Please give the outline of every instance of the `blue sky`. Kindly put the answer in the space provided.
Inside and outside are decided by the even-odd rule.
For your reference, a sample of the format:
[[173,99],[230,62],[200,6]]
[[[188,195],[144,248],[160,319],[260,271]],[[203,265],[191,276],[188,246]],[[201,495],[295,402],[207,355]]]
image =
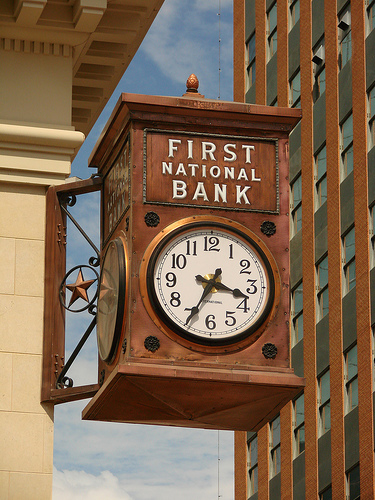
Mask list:
[[[81,421],[81,412],[88,400],[55,406],[54,481],[53,500],[103,500],[216,500],[233,500],[233,432],[188,429]],[[190,73],[196,73],[200,82],[199,91],[210,99],[232,100],[233,91],[232,44],[232,0],[165,0],[162,8],[139,50],[78,154],[72,166],[72,176],[87,178],[94,172],[87,167],[88,157],[121,92],[155,95],[181,96],[185,91],[185,83]],[[76,385],[97,382],[97,349],[94,333],[69,372]],[[99,247],[99,200],[97,194],[81,196],[72,212]],[[87,264],[87,260],[92,254],[88,245],[79,238],[74,228],[68,227],[69,251],[67,269],[79,264]],[[75,347],[90,320],[89,314],[67,314],[67,355]],[[220,22],[220,76],[219,71],[219,18]]]

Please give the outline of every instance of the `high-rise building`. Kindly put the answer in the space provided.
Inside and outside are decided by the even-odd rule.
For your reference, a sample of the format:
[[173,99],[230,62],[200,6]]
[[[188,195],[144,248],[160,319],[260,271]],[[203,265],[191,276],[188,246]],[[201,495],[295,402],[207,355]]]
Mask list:
[[374,333],[375,311],[375,239],[374,235],[375,173],[375,0],[234,0],[234,100],[262,105],[301,107],[303,118],[290,135],[290,212],[291,362],[296,374],[306,378],[305,391],[281,411],[278,417],[256,432],[237,432],[235,439],[235,500],[318,499],[374,499]]

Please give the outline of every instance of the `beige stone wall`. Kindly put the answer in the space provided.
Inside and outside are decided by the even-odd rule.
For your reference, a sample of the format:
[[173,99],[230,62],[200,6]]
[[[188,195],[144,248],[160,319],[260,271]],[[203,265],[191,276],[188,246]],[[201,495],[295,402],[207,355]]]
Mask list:
[[2,97],[0,107],[0,396],[0,499],[5,500],[50,500],[52,493],[53,442],[53,407],[40,404],[43,333],[45,224],[45,195],[49,185],[62,183],[69,174],[72,156],[84,139],[83,133],[74,131],[70,125],[72,76],[72,62],[69,50],[49,54],[17,51],[14,44],[10,50],[0,50],[0,65],[3,74],[8,73],[6,82],[1,77],[0,90]]
[[0,447],[0,499],[45,499],[50,498],[52,489],[53,443],[53,408],[43,407],[40,403],[41,371],[42,361],[44,244],[45,200],[45,188],[40,186],[15,185],[3,183],[0,189],[0,347]]

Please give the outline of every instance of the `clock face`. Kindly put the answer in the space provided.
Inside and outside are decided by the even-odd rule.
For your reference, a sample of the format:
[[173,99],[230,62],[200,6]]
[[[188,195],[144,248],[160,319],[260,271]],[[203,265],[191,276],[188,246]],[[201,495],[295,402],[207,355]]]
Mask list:
[[259,328],[268,316],[274,300],[274,278],[270,263],[260,245],[249,234],[232,225],[206,220],[200,220],[173,230],[163,238],[155,248],[150,259],[147,272],[147,288],[152,306],[158,316],[172,331],[185,338],[199,344],[214,345],[228,345],[248,337]]
[[117,238],[110,242],[107,248],[103,262],[101,272],[98,296],[97,329],[97,338],[99,355],[103,361],[110,363],[113,359],[117,350],[121,334],[124,313],[126,284],[125,253],[123,244],[121,238]]

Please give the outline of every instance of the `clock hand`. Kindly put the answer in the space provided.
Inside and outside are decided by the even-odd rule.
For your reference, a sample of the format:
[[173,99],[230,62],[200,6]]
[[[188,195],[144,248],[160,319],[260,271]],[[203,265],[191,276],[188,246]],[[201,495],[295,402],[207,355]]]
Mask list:
[[[243,294],[238,288],[232,289],[220,282],[215,282],[214,287],[218,289],[219,290],[224,290],[232,292],[233,296],[236,297],[242,297],[247,298],[247,295]],[[196,278],[199,281],[204,283],[208,283],[212,280],[208,280],[200,275],[197,275]]]
[[191,311],[191,312],[187,319],[185,323],[186,326],[192,318],[199,312],[199,307],[202,302],[207,295],[211,292],[212,288],[216,286],[217,283],[216,280],[220,275],[222,271],[219,267],[215,272],[213,279],[207,281],[207,285],[204,289],[201,297],[196,306],[194,306],[191,308],[185,308],[185,310],[187,310]]

